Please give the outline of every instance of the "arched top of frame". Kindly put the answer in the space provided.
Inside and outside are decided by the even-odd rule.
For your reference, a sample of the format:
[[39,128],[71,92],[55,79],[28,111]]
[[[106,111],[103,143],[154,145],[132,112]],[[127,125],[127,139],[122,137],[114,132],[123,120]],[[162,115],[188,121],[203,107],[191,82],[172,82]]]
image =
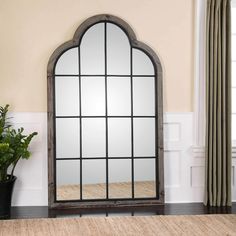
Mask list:
[[[127,42],[133,50],[134,58],[140,58],[142,57],[142,63],[151,71],[150,67],[153,67],[153,76],[155,73],[157,78],[162,80],[162,69],[160,61],[158,57],[154,51],[150,47],[143,43],[137,40],[136,36],[134,32],[130,26],[124,21],[116,16],[102,14],[104,15],[98,15],[91,17],[86,20],[79,26],[74,35],[73,39],[63,44],[56,49],[51,56],[49,60],[47,71],[49,77],[53,76],[56,74],[60,74],[60,70],[57,71],[56,68],[62,63],[68,70],[68,74],[79,74],[78,63],[78,58],[77,56],[78,52],[78,48],[83,44],[84,38],[97,28],[104,24],[100,24],[106,22],[109,28],[109,23],[118,26],[116,30],[118,34],[124,35],[120,37],[127,37]],[[74,62],[69,64],[71,65],[66,65],[66,61],[70,61]],[[136,66],[138,72],[140,67]],[[73,60],[68,60],[70,56]],[[135,66],[135,59],[133,63]]]

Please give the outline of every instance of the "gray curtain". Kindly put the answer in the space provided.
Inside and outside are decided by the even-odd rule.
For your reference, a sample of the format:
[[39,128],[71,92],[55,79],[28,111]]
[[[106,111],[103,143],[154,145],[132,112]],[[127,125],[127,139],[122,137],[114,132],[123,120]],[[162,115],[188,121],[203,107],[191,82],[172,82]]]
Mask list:
[[205,205],[216,206],[231,206],[231,163],[232,159],[231,138],[231,8],[230,4],[231,0],[207,0],[206,43],[206,168],[205,197],[204,201]]

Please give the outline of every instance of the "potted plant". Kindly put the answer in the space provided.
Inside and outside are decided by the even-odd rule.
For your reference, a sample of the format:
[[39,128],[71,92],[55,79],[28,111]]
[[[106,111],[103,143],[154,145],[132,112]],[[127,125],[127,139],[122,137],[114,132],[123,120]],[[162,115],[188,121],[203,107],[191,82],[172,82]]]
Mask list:
[[34,132],[28,135],[23,134],[24,128],[15,129],[11,127],[13,126],[8,122],[10,120],[7,116],[9,105],[7,105],[4,107],[0,106],[0,218],[6,218],[10,216],[11,203],[11,199],[14,185],[16,178],[14,175],[14,171],[16,166],[18,162],[21,158],[25,159],[29,158],[31,153],[28,149],[30,143],[32,139],[38,133]]

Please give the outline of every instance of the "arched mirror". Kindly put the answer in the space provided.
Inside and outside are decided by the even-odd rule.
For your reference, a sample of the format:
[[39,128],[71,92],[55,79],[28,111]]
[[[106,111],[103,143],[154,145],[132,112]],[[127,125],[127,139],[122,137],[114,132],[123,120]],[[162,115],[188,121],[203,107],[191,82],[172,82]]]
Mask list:
[[72,40],[62,45],[54,51],[49,61],[48,68],[48,121],[49,187],[49,207],[56,207],[77,206],[77,207],[143,204],[157,204],[164,203],[163,168],[162,74],[161,64],[156,54],[146,45],[138,41],[134,33],[127,23],[116,17],[109,15],[99,15],[87,19],[77,30]]

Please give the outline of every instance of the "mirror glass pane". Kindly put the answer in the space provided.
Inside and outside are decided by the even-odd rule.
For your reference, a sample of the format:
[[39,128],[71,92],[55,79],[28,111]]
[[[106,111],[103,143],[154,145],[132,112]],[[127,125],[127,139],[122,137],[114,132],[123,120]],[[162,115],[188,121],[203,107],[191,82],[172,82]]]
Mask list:
[[79,114],[79,81],[78,77],[74,77],[70,76],[72,77],[56,77],[55,80],[55,94],[56,100],[55,98],[56,111],[56,115],[59,116],[78,116]]
[[131,177],[131,160],[116,160],[118,159],[111,160],[111,158],[108,162],[109,176],[109,197],[112,198],[131,198],[132,196]]
[[85,116],[104,116],[105,114],[105,78],[103,77],[81,77],[81,92],[82,96],[81,99],[81,103],[82,115]]
[[154,116],[155,114],[155,86],[154,81],[155,83],[154,77],[134,77],[133,80],[133,114],[136,116]]
[[152,62],[148,56],[145,53],[138,49],[133,49],[133,75],[154,75],[154,68]]
[[156,192],[155,173],[155,159],[135,159],[134,162],[134,196],[137,198],[154,197],[156,196]]
[[107,87],[108,101],[107,100],[108,106],[108,115],[113,116],[130,116],[131,114],[131,97],[130,82],[130,78],[128,77],[108,77],[107,83]]
[[134,118],[134,156],[139,157],[151,156],[155,156],[155,119],[153,118]]
[[83,160],[82,163],[82,171],[83,169],[82,176],[83,187],[82,190],[82,195],[83,199],[102,199],[106,198],[106,160]]
[[107,23],[107,73],[111,75],[130,75],[130,48],[129,39],[121,28],[111,23]]
[[57,191],[56,195],[57,200],[71,200],[80,199],[80,170],[80,161],[78,160],[57,160],[56,163],[56,177]]
[[59,59],[58,60],[56,64],[55,70],[55,74],[60,75],[77,75],[79,74],[79,70],[78,53],[78,47],[77,47],[70,49],[63,53]]
[[131,119],[129,118],[119,118],[121,119],[115,118],[112,118],[108,119],[108,138],[109,136],[108,143],[108,147],[109,157],[130,157],[131,155]]
[[82,39],[80,49],[81,69],[81,73],[84,74],[93,74],[91,75],[98,74],[104,74],[105,72],[105,62],[104,35],[105,35],[104,30],[104,23],[98,23],[87,30]]
[[79,126],[79,119],[73,118],[57,118],[56,121],[56,158],[76,158],[80,157],[80,144],[79,146],[80,140],[79,135],[80,131]]
[[83,118],[82,121],[82,156],[85,157],[105,157],[106,155],[106,145],[105,140],[106,142],[105,133],[105,118]]

